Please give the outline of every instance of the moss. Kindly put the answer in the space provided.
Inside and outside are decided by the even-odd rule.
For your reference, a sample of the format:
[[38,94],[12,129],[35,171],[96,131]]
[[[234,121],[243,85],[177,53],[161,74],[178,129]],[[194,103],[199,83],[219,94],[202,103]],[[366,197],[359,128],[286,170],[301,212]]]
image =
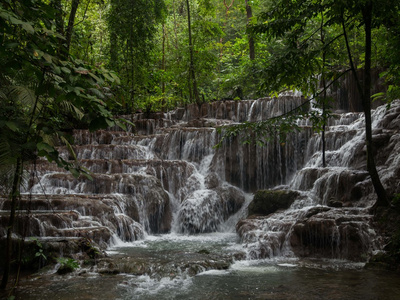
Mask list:
[[253,200],[250,204],[248,208],[248,215],[267,215],[275,212],[280,209],[286,209],[290,207],[290,206],[295,200],[299,195],[299,193],[294,191],[286,190],[260,190],[256,192]]

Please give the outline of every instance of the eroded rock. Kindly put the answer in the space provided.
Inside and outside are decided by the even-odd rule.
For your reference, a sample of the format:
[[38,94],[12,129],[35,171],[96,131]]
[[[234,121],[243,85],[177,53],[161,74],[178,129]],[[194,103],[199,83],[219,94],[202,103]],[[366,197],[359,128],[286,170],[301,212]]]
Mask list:
[[275,212],[280,209],[286,209],[290,207],[290,206],[295,200],[299,195],[299,193],[294,191],[282,190],[260,190],[256,192],[253,200],[250,204],[248,208],[248,214],[251,215],[255,214],[256,215],[267,215]]
[[178,223],[182,232],[189,233],[200,233],[216,231],[221,224],[241,208],[245,200],[243,192],[234,187],[226,185],[220,187],[215,190],[199,190],[190,195],[182,204],[178,214]]

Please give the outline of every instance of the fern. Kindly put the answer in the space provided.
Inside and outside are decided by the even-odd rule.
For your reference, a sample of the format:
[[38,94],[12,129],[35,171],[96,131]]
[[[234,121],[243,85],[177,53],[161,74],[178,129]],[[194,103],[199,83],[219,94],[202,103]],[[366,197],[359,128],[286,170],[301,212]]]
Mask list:
[[72,102],[66,101],[62,101],[59,105],[61,106],[59,107],[67,113],[74,113],[77,119],[80,120],[84,117],[84,113],[78,108],[71,103]]
[[36,99],[35,92],[31,89],[29,87],[20,85],[21,86],[13,86],[9,89],[10,91],[10,96],[8,97],[12,97],[14,101],[20,104],[25,106],[32,107],[34,104]]

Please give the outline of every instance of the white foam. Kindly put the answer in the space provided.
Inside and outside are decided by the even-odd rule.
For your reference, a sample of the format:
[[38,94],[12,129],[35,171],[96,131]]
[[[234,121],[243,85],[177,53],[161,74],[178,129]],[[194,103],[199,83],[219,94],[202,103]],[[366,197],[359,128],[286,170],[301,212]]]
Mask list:
[[156,294],[163,294],[169,291],[178,291],[187,290],[193,285],[192,278],[184,274],[183,274],[174,278],[164,277],[159,280],[151,277],[147,275],[140,276],[136,278],[131,279],[127,284],[121,284],[121,286],[125,286],[128,290],[133,289],[130,293],[132,295],[132,299],[139,299],[145,296],[152,296],[157,297]]
[[282,264],[277,264],[277,266],[284,267],[288,267],[293,268],[298,266],[296,264],[284,263],[280,263]]
[[209,275],[214,276],[221,276],[225,275],[229,273],[229,271],[225,270],[207,270],[209,271],[202,272],[196,275],[197,276],[205,276]]

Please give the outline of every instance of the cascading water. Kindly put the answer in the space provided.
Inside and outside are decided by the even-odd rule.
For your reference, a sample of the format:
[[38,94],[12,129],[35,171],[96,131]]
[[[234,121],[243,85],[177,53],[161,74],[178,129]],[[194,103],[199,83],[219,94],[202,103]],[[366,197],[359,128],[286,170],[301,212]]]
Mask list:
[[[242,145],[239,138],[226,141],[217,149],[212,148],[221,137],[216,131],[215,127],[245,121],[259,121],[288,112],[305,102],[301,96],[286,95],[276,99],[264,99],[244,101],[224,101],[206,104],[200,108],[196,105],[164,114],[153,115],[154,119],[146,120],[141,114],[135,115],[133,120],[137,125],[135,134],[116,131],[102,131],[91,133],[83,129],[73,132],[77,144],[74,148],[81,164],[92,172],[93,181],[76,178],[42,160],[37,166],[38,179],[31,183],[32,202],[24,198],[19,208],[30,207],[36,227],[31,225],[29,235],[36,236],[43,234],[62,237],[86,237],[105,247],[127,255],[131,263],[121,260],[118,271],[143,276],[134,280],[134,290],[140,297],[139,287],[144,286],[151,289],[154,284],[179,285],[190,276],[213,269],[224,270],[236,259],[253,259],[281,257],[291,258],[308,256],[360,260],[362,256],[380,247],[368,209],[374,200],[373,191],[365,167],[363,121],[359,113],[342,114],[330,119],[326,135],[327,167],[321,168],[320,138],[304,121],[304,131],[290,134],[284,144],[277,140],[264,146]],[[400,139],[398,135],[400,102],[393,102],[391,110],[380,107],[373,113],[375,134],[386,154],[378,156],[381,162],[379,170],[385,185],[389,186],[400,169],[399,159]],[[247,219],[247,207],[252,199],[251,193],[266,188],[297,191],[298,196],[287,210],[279,210],[267,216],[254,216]],[[69,157],[68,149],[61,147],[60,151],[65,158]],[[0,208],[6,211],[9,203],[3,199]],[[399,192],[400,188],[397,182],[392,191]],[[151,251],[157,258],[149,257]]]
[[[372,218],[368,210],[376,199],[366,167],[364,143],[364,120],[360,114],[345,114],[331,121],[326,137],[326,167],[322,167],[321,138],[317,134],[308,140],[304,167],[295,172],[291,180],[287,182],[286,186],[280,188],[299,191],[301,196],[293,202],[289,209],[275,213],[267,217],[260,217],[241,221],[238,225],[238,231],[242,241],[247,246],[249,258],[261,258],[279,256],[298,257],[309,256],[361,260],[365,260],[365,255],[381,248],[380,240],[374,229]],[[385,180],[387,171],[391,174],[399,172],[400,165],[387,162],[388,157],[399,157],[394,152],[399,146],[397,139],[398,130],[385,129],[390,122],[399,119],[399,104],[397,100],[390,109],[383,106],[378,108],[373,114],[373,122],[375,146],[382,151],[377,160],[381,163],[379,169],[383,183],[391,192],[399,190],[399,185],[393,186],[390,180]]]
[[[65,195],[65,201],[56,201],[58,210],[74,210],[87,224],[93,216],[93,227],[109,226],[111,220],[119,220],[110,233],[124,241],[132,241],[146,233],[161,233],[171,231],[193,233],[216,231],[222,223],[239,210],[245,202],[245,193],[285,184],[290,189],[302,191],[303,196],[291,206],[300,212],[303,208],[318,205],[328,205],[331,199],[341,200],[349,191],[341,187],[349,180],[363,188],[362,183],[367,177],[366,173],[353,166],[356,152],[363,144],[363,122],[358,113],[347,113],[331,119],[326,136],[327,154],[327,168],[321,168],[320,136],[312,133],[309,126],[305,126],[303,132],[291,134],[283,145],[279,141],[271,142],[264,146],[242,145],[239,138],[224,142],[220,149],[213,148],[219,139],[214,127],[232,122],[259,121],[282,114],[303,104],[304,99],[300,96],[286,95],[276,99],[263,99],[247,101],[229,101],[206,104],[199,110],[197,106],[162,115],[147,122],[138,115],[134,119],[141,125],[138,131],[146,135],[137,135],[114,131],[101,131],[93,133],[83,130],[75,131],[74,136],[77,144],[74,149],[81,164],[93,172],[94,181],[76,178],[42,161],[37,168],[40,180],[31,187],[30,193],[48,195],[49,206],[53,206],[52,195]],[[108,206],[93,213],[81,208],[88,204],[71,200],[71,195],[78,196],[86,195],[94,203],[89,206]],[[381,119],[386,109],[382,108],[375,113],[375,120]],[[61,147],[60,152],[66,159],[69,155],[67,149]],[[111,236],[103,236],[99,238],[109,244]],[[101,211],[107,211],[107,216],[98,216]]]

